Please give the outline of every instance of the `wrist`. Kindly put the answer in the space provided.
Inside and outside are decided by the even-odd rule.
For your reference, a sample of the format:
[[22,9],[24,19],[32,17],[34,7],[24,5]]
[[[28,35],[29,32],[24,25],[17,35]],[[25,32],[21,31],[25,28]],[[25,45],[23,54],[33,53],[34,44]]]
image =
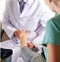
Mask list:
[[22,43],[21,48],[26,47],[28,47],[27,44],[23,44]]
[[25,47],[26,45],[27,47],[27,41],[21,41],[21,48]]

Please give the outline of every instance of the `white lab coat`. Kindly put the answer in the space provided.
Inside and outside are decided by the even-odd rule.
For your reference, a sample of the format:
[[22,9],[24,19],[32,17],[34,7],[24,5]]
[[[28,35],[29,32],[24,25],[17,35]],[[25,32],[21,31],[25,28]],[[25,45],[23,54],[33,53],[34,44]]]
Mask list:
[[[13,34],[15,30],[26,30],[30,32],[35,32],[36,29],[38,28],[37,32],[40,33],[40,37],[39,38],[41,39],[39,41],[37,41],[37,44],[42,39],[43,36],[42,36],[42,34],[44,31],[43,28],[45,28],[46,25],[46,22],[55,15],[46,5],[44,2],[44,0],[42,0],[40,1],[40,0],[28,0],[22,13],[20,13],[20,9],[18,4],[18,0],[7,0],[7,4],[6,4],[6,10],[5,10],[4,18],[3,18],[3,24],[2,24],[2,27],[5,31],[7,34],[11,38],[11,37]],[[35,39],[37,39],[37,37],[36,38],[34,38],[34,42],[35,42]],[[42,25],[38,27],[38,25]],[[40,37],[41,37],[41,38]]]
[[7,0],[6,6],[6,10],[5,11],[3,20],[2,27],[10,38],[12,37],[15,30],[25,30],[29,32],[29,40],[27,41],[32,41],[32,43],[34,43],[37,47],[37,45],[42,43],[42,40],[44,35],[46,24],[47,21],[55,15],[55,13],[51,11],[45,3],[44,0],[28,0],[24,8],[22,13],[20,13],[20,8],[18,2],[18,0]]

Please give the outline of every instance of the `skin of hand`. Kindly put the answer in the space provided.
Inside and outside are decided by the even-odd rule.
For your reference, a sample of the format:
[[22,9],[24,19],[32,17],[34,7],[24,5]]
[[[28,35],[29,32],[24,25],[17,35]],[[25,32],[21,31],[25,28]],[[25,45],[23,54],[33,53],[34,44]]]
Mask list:
[[20,38],[20,35],[21,31],[20,30],[16,30],[14,33],[14,36]]
[[35,48],[34,44],[32,43],[27,43],[27,44],[30,49]]
[[28,39],[28,32],[23,30],[21,32],[20,30],[20,35],[21,45],[26,46],[27,46],[31,49],[34,48],[34,44],[32,43],[27,43]]
[[[28,37],[28,32],[23,30],[17,30],[14,32],[14,36],[18,37],[21,41],[27,41]],[[27,43],[27,46],[31,49],[35,47],[33,43]]]
[[22,48],[25,46],[29,46],[27,45],[28,37],[28,32],[23,30],[21,30],[20,33],[19,37],[21,45],[21,49]]

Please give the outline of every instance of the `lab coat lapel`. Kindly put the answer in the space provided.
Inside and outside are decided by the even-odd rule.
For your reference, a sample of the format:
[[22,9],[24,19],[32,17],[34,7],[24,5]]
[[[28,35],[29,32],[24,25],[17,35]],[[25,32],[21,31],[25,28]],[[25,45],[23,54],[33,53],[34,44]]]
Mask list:
[[11,18],[10,19],[14,21],[11,21],[12,23],[16,28],[20,26],[19,25],[20,17],[19,18],[20,14],[18,3],[18,0],[11,0],[10,4],[11,8],[11,14],[10,12]]
[[[27,12],[32,4],[33,2],[33,0],[27,0],[27,1],[22,13],[21,12],[20,17],[24,17],[29,16]],[[27,13],[27,14],[26,15],[26,13]]]
[[15,1],[12,0],[12,4],[13,8],[11,9],[13,9],[13,13],[16,20],[19,20],[20,12],[19,5],[18,4],[18,0],[13,0]]
[[19,7],[18,0],[12,0],[13,9],[12,7],[14,15],[14,16],[17,20],[21,18],[23,18],[27,16],[29,16],[27,12],[28,10],[29,12],[29,9],[33,2],[33,0],[28,0],[21,14],[20,12],[20,8]]

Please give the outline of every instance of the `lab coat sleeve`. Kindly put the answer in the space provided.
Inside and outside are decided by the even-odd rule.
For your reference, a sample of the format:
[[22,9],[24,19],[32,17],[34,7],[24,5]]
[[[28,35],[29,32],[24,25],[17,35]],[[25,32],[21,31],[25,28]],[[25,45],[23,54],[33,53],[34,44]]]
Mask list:
[[47,13],[46,10],[43,14],[43,16],[41,16],[41,21],[40,21],[42,26],[45,27],[46,27],[46,25],[47,21],[54,17],[55,15],[55,13],[50,10],[47,10]]
[[39,26],[37,31],[38,35],[39,36],[35,36],[37,37],[33,40],[33,44],[38,47],[41,48],[39,46],[43,43],[43,39],[45,31],[46,24],[49,19],[55,16],[55,13],[53,12],[48,12],[46,13],[40,18],[40,22],[41,26]]
[[37,47],[39,48],[40,52],[42,52],[42,45],[43,41],[42,41],[44,36],[45,30],[43,30],[33,41],[32,43]]
[[9,13],[8,12],[9,10],[8,5],[9,7],[8,2],[6,2],[6,8],[5,9],[3,18],[2,23],[2,29],[4,29],[4,30],[9,37],[10,39],[16,29],[11,23],[9,17]]
[[26,46],[21,49],[22,56],[25,62],[46,62],[42,55],[40,53],[36,53],[31,50],[27,47]]
[[27,47],[26,46],[21,49],[21,54],[25,62],[31,62],[31,60],[34,56],[36,53],[31,50]]

